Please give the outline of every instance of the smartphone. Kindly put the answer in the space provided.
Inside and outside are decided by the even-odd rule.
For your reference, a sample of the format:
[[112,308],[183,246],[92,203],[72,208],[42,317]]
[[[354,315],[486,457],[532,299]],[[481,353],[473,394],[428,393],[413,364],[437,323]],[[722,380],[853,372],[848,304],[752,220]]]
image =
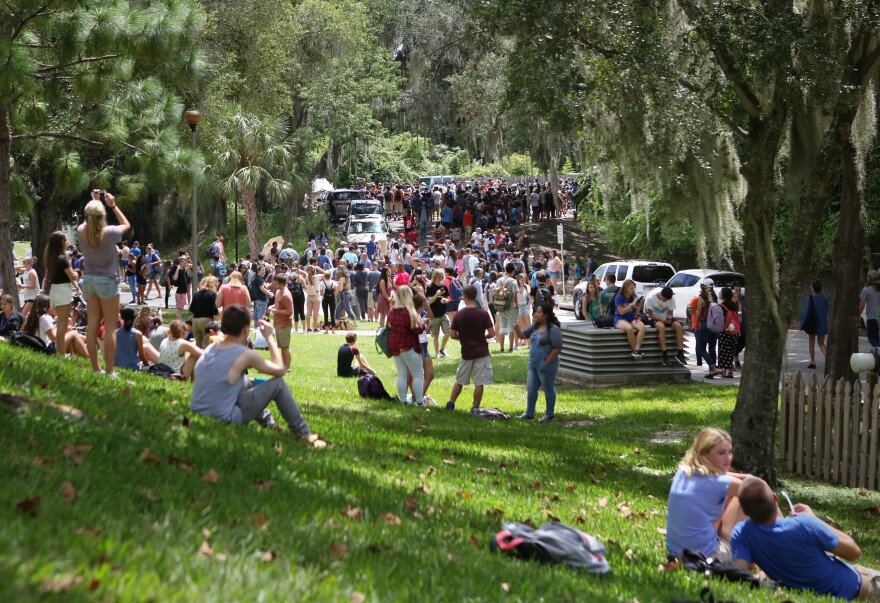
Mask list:
[[102,203],[106,203],[106,191],[103,189],[101,189],[99,194],[99,198]]

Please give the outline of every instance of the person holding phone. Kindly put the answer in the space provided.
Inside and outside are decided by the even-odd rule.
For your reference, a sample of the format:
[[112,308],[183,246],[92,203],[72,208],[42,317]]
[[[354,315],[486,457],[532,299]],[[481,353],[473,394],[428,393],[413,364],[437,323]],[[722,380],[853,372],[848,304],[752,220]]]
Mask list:
[[614,327],[624,331],[632,351],[631,355],[638,360],[643,358],[644,354],[640,349],[644,340],[646,330],[638,315],[638,309],[644,301],[644,297],[635,298],[635,282],[629,278],[623,282],[620,292],[613,298],[615,307],[613,321]]
[[[84,210],[85,220],[77,229],[83,257],[81,289],[87,303],[88,321],[86,345],[93,372],[103,372],[115,378],[116,326],[119,315],[119,278],[117,245],[130,227],[130,223],[117,204],[115,196],[101,189],[94,189],[91,193],[92,200],[87,203]],[[105,370],[101,370],[98,358],[97,337],[103,320],[110,328],[106,328],[103,350]],[[107,209],[112,210],[118,225],[107,225]]]
[[656,290],[649,295],[645,304],[645,309],[650,321],[649,326],[655,327],[658,331],[659,340],[663,358],[662,362],[663,366],[671,366],[668,356],[665,332],[667,328],[671,328],[675,334],[677,349],[675,360],[682,365],[687,365],[684,353],[683,336],[683,326],[673,318],[673,312],[675,305],[673,288],[663,287],[662,289]]

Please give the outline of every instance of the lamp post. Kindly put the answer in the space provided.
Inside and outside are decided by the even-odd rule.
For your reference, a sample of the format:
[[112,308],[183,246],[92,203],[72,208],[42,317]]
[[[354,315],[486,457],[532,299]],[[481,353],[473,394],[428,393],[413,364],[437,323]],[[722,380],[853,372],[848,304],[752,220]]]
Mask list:
[[235,253],[235,262],[238,262],[239,258],[239,242],[238,219],[238,196],[236,195],[234,199],[234,214],[235,212],[234,221]]
[[[192,280],[191,278],[193,293],[198,289],[198,272],[197,267],[198,259],[197,234],[197,183],[194,177],[193,182],[191,206],[192,236]],[[191,130],[191,147],[194,152],[196,149],[196,130],[201,118],[199,111],[192,109],[186,111],[184,115],[185,119]]]

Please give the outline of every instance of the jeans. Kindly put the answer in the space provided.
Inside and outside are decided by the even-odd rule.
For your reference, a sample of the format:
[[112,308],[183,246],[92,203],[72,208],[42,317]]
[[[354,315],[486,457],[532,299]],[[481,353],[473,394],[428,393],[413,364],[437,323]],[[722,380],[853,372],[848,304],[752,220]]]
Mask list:
[[132,294],[132,302],[137,301],[137,278],[135,274],[129,274],[126,279]]
[[368,306],[368,300],[369,290],[366,288],[358,288],[356,292],[357,303],[359,311],[358,310],[359,318],[362,320],[367,318]]
[[265,316],[268,305],[268,300],[259,301],[261,300],[254,300],[254,325],[256,329],[259,321]]
[[530,355],[527,373],[527,402],[526,415],[534,416],[540,387],[543,385],[545,396],[546,405],[545,416],[554,417],[556,397],[555,381],[560,363],[559,357],[549,366],[545,364],[548,355],[543,346],[538,343],[542,333],[533,333],[530,338]]
[[399,355],[393,357],[397,370],[397,388],[398,396],[401,402],[406,401],[408,375],[412,375],[412,385],[413,399],[416,404],[422,404],[424,401],[424,369],[421,355],[413,350],[408,350],[404,351],[400,351]]
[[874,319],[866,319],[866,325],[867,337],[872,347],[880,347],[880,328],[878,328],[878,320]]
[[339,302],[336,307],[334,315],[334,319],[340,318],[343,314],[347,313],[352,320],[358,320],[352,308],[351,302],[352,300],[352,294],[350,290],[341,292]]
[[698,359],[701,359],[707,363],[710,368],[715,368],[717,359],[716,350],[716,346],[719,335],[709,330],[705,321],[700,321],[700,327],[696,332],[696,351]]
[[255,419],[261,419],[266,408],[270,401],[275,401],[276,406],[287,423],[291,432],[301,436],[306,436],[311,433],[310,429],[283,378],[277,377],[250,388],[239,394],[236,404],[240,409],[243,424]]

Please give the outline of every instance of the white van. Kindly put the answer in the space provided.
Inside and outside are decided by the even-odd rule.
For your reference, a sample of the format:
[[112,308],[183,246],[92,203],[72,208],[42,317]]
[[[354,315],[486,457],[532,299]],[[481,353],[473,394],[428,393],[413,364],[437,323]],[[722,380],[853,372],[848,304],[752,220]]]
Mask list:
[[455,177],[451,176],[424,176],[418,178],[418,188],[426,187],[432,190],[435,185],[440,186],[448,186],[455,181]]

